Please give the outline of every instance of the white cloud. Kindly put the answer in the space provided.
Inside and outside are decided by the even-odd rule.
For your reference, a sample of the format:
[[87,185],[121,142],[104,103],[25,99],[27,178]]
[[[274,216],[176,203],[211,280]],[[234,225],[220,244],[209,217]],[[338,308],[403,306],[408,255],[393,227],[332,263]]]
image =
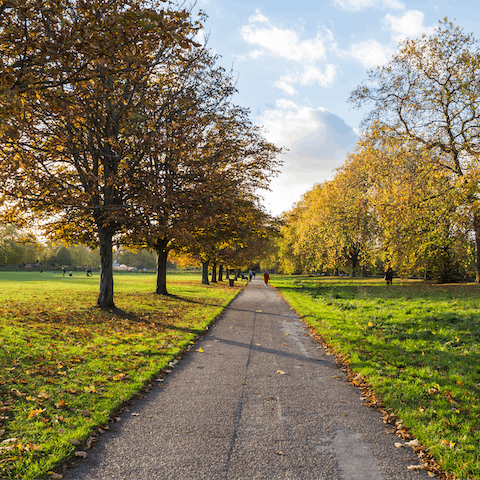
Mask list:
[[268,23],[269,21],[267,17],[266,17],[262,14],[261,13],[259,9],[256,9],[256,14],[250,17],[249,18],[249,22],[252,23],[259,22],[263,22]]
[[387,14],[384,19],[384,28],[393,32],[393,37],[397,42],[409,38],[418,37],[424,33],[428,35],[434,32],[434,27],[424,27],[423,22],[425,16],[423,12],[415,10],[408,10],[401,17],[396,17],[393,15]]
[[351,56],[361,63],[366,68],[371,68],[375,66],[387,64],[393,51],[390,47],[381,44],[375,40],[369,40],[367,41],[353,44],[348,52],[343,52],[343,55]]
[[261,27],[250,24],[243,26],[241,30],[242,38],[249,44],[261,47],[261,50],[256,50],[250,53],[251,58],[257,58],[269,55],[299,62],[305,61],[310,62],[325,58],[325,48],[324,41],[319,33],[314,39],[300,40],[297,33],[293,30],[289,29],[281,29],[270,24],[266,27]]
[[289,83],[288,79],[284,79],[284,77],[280,77],[282,78],[273,84],[283,92],[289,95],[295,95],[298,93],[293,86]]
[[317,84],[323,87],[330,87],[334,82],[337,74],[337,70],[336,66],[332,64],[328,64],[324,73],[318,68],[313,65],[308,65],[300,72],[297,71],[288,73],[282,76],[274,85],[287,94],[292,95],[297,93],[292,84],[298,84],[304,86],[309,86]]
[[319,33],[313,38],[301,40],[297,31],[272,25],[270,21],[257,9],[255,14],[249,18],[249,24],[242,27],[241,32],[242,37],[246,42],[259,48],[252,50],[246,55],[237,57],[240,61],[249,58],[255,60],[265,56],[269,56],[293,62],[302,66],[289,71],[277,80],[274,85],[287,95],[296,95],[297,91],[294,85],[310,86],[317,85],[324,87],[330,87],[337,77],[337,66],[328,63],[323,70],[316,66],[317,61],[326,59],[326,42],[333,42],[333,34],[328,29],[324,29],[323,35]]
[[343,10],[352,12],[356,12],[370,8],[384,8],[396,9],[400,10],[405,8],[405,4],[398,0],[334,0],[334,3],[339,6]]
[[339,117],[321,108],[314,109],[310,107],[300,106],[289,100],[283,99],[276,102],[275,108],[270,109],[265,112],[260,122],[265,126],[267,139],[289,150],[281,157],[284,161],[279,177],[272,181],[272,192],[265,194],[265,198],[272,213],[277,214],[290,208],[294,202],[299,200],[301,195],[316,183],[329,179],[333,176],[334,169],[340,166],[345,160],[346,152],[352,150],[358,139],[354,131]]

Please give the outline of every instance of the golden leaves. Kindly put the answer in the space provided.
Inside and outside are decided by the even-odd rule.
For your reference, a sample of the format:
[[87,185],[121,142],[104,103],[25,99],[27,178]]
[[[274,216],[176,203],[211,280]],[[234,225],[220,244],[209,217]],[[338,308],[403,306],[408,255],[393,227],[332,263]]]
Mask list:
[[37,416],[45,411],[45,409],[39,408],[37,409],[32,409],[29,414],[28,417],[29,419],[33,419],[37,417]]

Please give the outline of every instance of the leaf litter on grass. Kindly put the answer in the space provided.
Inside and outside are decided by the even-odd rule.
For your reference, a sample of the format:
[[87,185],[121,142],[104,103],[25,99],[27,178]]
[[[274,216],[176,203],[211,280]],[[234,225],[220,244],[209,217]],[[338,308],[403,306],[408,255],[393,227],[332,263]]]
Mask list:
[[222,286],[206,288],[200,285],[198,279],[185,278],[170,286],[175,295],[165,297],[152,294],[147,290],[153,289],[154,277],[150,276],[152,285],[148,286],[145,275],[129,275],[116,280],[118,310],[110,312],[88,307],[95,301],[95,292],[84,285],[84,291],[76,284],[61,284],[57,281],[23,283],[20,291],[16,281],[3,281],[0,296],[0,428],[7,436],[18,440],[7,447],[0,446],[0,477],[29,479],[41,477],[77,449],[69,440],[74,439],[83,444],[88,442],[94,427],[107,424],[111,414],[144,385],[146,381],[154,379],[174,358],[202,332],[239,290],[226,288]]
[[289,277],[274,277],[273,282],[289,302],[351,370],[362,375],[390,412],[402,419],[401,430],[418,439],[424,447],[418,451],[430,453],[451,478],[471,479],[480,478],[480,459],[476,452],[480,451],[480,321],[478,314],[480,307],[479,286],[474,284],[462,285],[434,285],[416,281],[403,281],[388,287],[376,279],[298,278],[296,286]]

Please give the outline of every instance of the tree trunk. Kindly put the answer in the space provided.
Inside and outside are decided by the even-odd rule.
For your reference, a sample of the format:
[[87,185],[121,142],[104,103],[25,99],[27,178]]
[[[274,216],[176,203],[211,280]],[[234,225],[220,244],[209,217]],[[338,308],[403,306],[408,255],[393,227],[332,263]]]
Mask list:
[[212,277],[211,282],[214,283],[218,283],[217,280],[217,263],[215,262],[213,262],[212,267],[212,274],[211,272]]
[[356,277],[356,276],[358,272],[359,261],[358,260],[358,251],[355,247],[351,252],[352,272],[352,277]]
[[167,248],[168,240],[164,239],[158,239],[155,245],[155,249],[157,256],[157,267],[156,271],[157,275],[156,282],[156,289],[155,293],[161,295],[168,295],[166,283],[168,281],[166,280],[167,266],[168,250]]
[[223,281],[223,265],[220,265],[219,268],[218,277],[218,281],[221,282]]
[[229,276],[230,273],[228,267],[226,270],[226,280],[229,280],[230,279]]
[[202,284],[209,285],[208,270],[209,265],[209,261],[203,261],[202,259]]
[[480,213],[475,212],[473,216],[473,224],[475,239],[475,259],[476,281],[478,283],[480,283]]
[[114,286],[113,285],[113,244],[112,240],[114,231],[112,230],[101,227],[99,229],[100,255],[101,266],[100,285],[99,295],[97,301],[97,306],[101,308],[115,308],[113,297]]

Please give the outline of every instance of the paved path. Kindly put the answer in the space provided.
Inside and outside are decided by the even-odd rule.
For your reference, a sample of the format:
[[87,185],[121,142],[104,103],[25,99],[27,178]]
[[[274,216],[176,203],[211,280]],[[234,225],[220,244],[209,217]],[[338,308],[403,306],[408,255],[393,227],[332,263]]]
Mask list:
[[413,472],[407,469],[408,465],[420,463],[410,448],[397,449],[393,445],[399,438],[387,433],[379,413],[364,406],[358,389],[341,380],[342,372],[336,368],[334,357],[326,355],[311,339],[300,320],[272,287],[265,288],[260,279],[256,279],[241,293],[191,353],[185,356],[163,383],[163,388],[156,388],[143,399],[136,401],[98,442],[88,453],[88,458],[66,474],[64,479],[117,479],[140,480],[166,479],[290,479],[343,480],[401,480],[430,478],[425,471]]

